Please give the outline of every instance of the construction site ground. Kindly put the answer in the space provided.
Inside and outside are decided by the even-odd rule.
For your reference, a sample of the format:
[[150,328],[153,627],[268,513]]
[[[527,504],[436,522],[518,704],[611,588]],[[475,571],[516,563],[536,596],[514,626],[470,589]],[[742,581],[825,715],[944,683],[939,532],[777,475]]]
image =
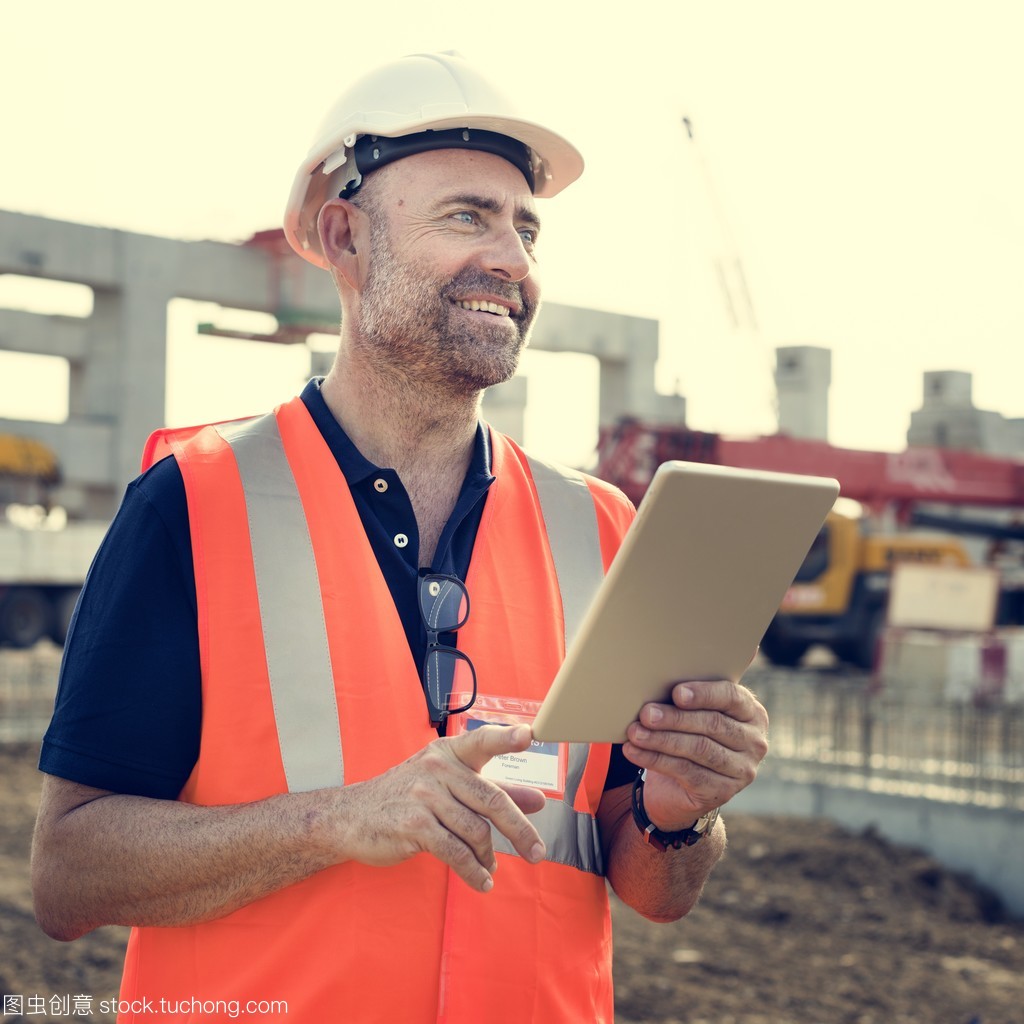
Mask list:
[[[664,926],[645,921],[623,906],[613,903],[617,1024],[949,1024],[1024,1024],[1024,922],[1007,920],[997,898],[917,851],[897,847],[871,834],[851,834],[825,821],[729,814],[729,852],[716,869],[699,906],[683,920]],[[0,994],[21,996],[25,1011],[46,1001],[47,1013],[9,1013],[8,1021],[112,1020],[98,1005],[116,996],[126,932],[118,928],[104,928],[71,944],[54,943],[36,928],[31,909],[27,861],[40,779],[35,767],[35,744],[0,744],[2,839],[0,843]]]

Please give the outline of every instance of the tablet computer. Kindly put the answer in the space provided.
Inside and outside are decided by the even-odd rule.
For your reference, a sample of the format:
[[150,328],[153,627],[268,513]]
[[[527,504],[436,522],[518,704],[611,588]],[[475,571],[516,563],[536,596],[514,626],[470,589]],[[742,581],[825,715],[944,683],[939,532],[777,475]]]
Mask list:
[[661,464],[639,508],[638,513],[583,620],[533,724],[534,738],[543,741],[624,742],[626,729],[646,702],[668,702],[673,683],[683,680],[727,679],[739,681],[840,490],[835,479],[730,468],[677,461]]

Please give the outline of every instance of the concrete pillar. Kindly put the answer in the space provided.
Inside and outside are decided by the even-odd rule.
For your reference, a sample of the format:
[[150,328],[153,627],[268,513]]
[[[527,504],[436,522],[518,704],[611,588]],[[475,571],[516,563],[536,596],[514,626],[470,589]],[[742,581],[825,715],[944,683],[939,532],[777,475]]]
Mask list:
[[778,400],[778,432],[798,438],[824,441],[828,440],[828,393],[831,381],[831,353],[829,349],[812,346],[789,346],[776,349],[775,381]]
[[972,373],[964,371],[948,371],[925,371],[923,378],[923,407],[962,408],[972,408]]
[[89,359],[72,369],[70,405],[72,413],[94,421],[115,415],[118,427],[114,436],[111,463],[118,487],[138,473],[142,445],[150,432],[165,423],[167,304],[174,294],[173,284],[159,248],[151,245],[144,236],[124,235],[121,239],[124,254],[120,289],[96,291],[93,315],[89,323]]
[[964,371],[928,371],[923,376],[922,408],[912,412],[907,435],[908,446],[931,446],[951,449],[983,451],[987,449],[985,417],[990,415],[974,408],[972,398],[972,374]]

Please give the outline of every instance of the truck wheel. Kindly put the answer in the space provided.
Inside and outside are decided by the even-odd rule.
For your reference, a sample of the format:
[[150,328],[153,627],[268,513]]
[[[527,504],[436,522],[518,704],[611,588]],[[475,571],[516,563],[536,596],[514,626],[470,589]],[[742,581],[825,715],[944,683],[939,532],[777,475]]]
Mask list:
[[759,651],[774,665],[780,667],[797,667],[810,645],[806,642],[797,640],[781,640],[769,633],[762,640]]
[[886,608],[876,608],[866,617],[864,626],[859,637],[855,640],[845,652],[845,658],[857,667],[866,670],[874,669],[878,645],[886,620]]
[[10,592],[0,606],[0,642],[5,642],[17,648],[31,647],[46,634],[50,623],[51,612],[49,604],[43,592],[33,588],[19,588]]
[[81,589],[63,591],[55,600],[49,633],[51,638],[59,647],[65,644],[70,624],[77,602]]

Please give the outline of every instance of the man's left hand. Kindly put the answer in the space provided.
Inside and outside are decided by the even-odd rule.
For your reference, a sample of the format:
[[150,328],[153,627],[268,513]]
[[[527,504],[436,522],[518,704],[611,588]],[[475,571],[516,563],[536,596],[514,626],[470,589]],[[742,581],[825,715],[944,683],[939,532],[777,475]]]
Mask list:
[[627,759],[647,771],[643,802],[649,818],[663,831],[674,831],[690,827],[696,819],[727,802],[755,779],[759,764],[767,753],[768,715],[749,689],[737,683],[719,680],[676,683],[671,694],[672,704],[647,704],[627,730],[628,740],[622,749]]

